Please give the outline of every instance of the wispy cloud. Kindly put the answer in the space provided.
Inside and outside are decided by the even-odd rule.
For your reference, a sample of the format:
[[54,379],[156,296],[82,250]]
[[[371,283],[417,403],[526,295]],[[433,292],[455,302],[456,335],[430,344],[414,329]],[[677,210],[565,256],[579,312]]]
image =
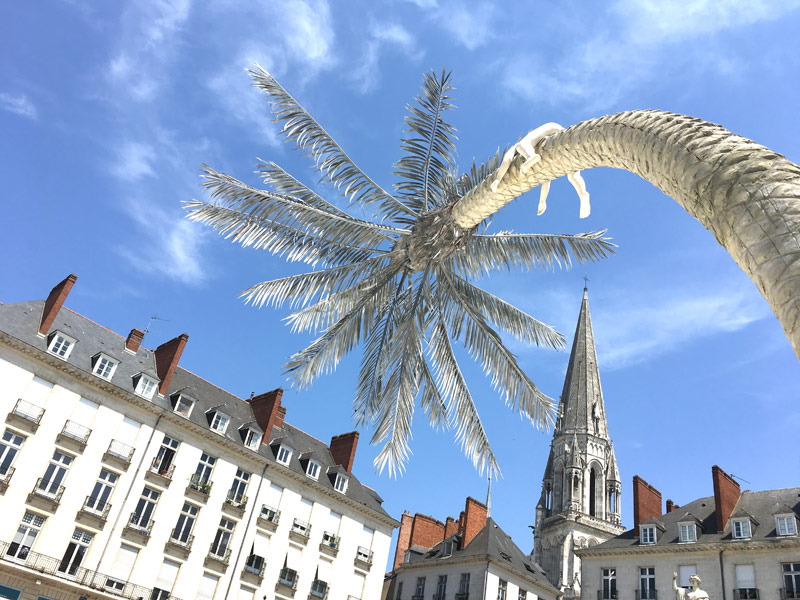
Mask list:
[[0,108],[4,110],[23,117],[33,120],[38,119],[38,112],[36,107],[28,97],[24,94],[13,94],[2,92],[0,95]]
[[564,36],[576,41],[564,46],[565,51],[548,58],[526,55],[524,60],[512,60],[507,62],[503,85],[510,91],[526,99],[556,104],[566,101],[585,104],[587,108],[596,109],[608,106],[637,88],[646,85],[655,78],[664,76],[664,69],[703,71],[709,69],[723,74],[736,71],[737,61],[730,56],[730,49],[716,45],[713,34],[735,28],[741,28],[776,19],[800,7],[800,0],[774,1],[765,0],[720,2],[712,0],[616,0],[601,17],[591,23],[575,22],[564,18],[562,23],[571,29],[563,32]]
[[360,91],[364,93],[374,90],[380,81],[379,68],[380,56],[389,49],[397,50],[410,60],[417,60],[424,55],[424,51],[418,46],[416,38],[404,27],[396,23],[374,23],[369,29],[369,37],[366,42],[358,66],[352,73],[352,77]]
[[122,143],[117,152],[117,155],[111,167],[112,174],[118,178],[126,182],[130,182],[138,180],[144,177],[154,175],[152,163],[156,158],[156,154],[152,146],[143,143],[127,141]]
[[474,50],[488,43],[494,36],[494,24],[496,13],[495,6],[490,2],[463,3],[453,0],[440,2],[436,0],[407,0],[427,11],[429,16],[450,35],[452,39],[469,50]]

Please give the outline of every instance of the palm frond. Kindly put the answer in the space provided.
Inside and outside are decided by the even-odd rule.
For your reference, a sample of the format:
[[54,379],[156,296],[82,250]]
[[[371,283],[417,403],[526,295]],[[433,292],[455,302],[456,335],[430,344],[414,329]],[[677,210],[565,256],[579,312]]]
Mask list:
[[454,254],[452,260],[461,272],[476,277],[500,269],[510,270],[514,268],[539,269],[571,268],[573,257],[579,263],[597,261],[614,253],[614,244],[604,237],[606,229],[578,234],[517,234],[508,232],[486,235],[474,234],[461,252]]
[[323,174],[323,179],[339,190],[353,202],[360,202],[366,205],[377,204],[386,219],[400,216],[411,217],[416,216],[416,212],[391,195],[364,173],[323,128],[271,75],[260,67],[255,70],[249,70],[254,85],[267,93],[275,121],[283,124],[282,134],[288,139],[294,142],[297,148],[305,151],[315,162],[316,168]]
[[450,83],[451,75],[443,70],[440,78],[431,71],[424,76],[422,91],[415,99],[418,106],[408,105],[407,109],[410,114],[405,117],[406,131],[412,133],[414,137],[403,139],[401,147],[406,154],[395,165],[394,173],[401,178],[395,186],[404,202],[418,212],[423,212],[443,203],[442,187],[450,172],[454,169],[455,143],[455,128],[443,120],[443,112],[454,108],[447,93],[454,89]]
[[266,218],[244,213],[217,205],[199,201],[188,201],[183,203],[184,208],[190,211],[189,218],[209,226],[225,238],[246,247],[265,250],[279,256],[285,256],[288,262],[300,261],[315,265],[320,261],[327,265],[339,266],[362,261],[379,254],[385,254],[387,250],[351,245],[324,238]]
[[483,315],[503,330],[513,335],[521,341],[558,350],[565,347],[565,337],[549,325],[541,322],[514,306],[494,295],[476,286],[455,274],[451,274],[450,281],[454,289],[474,307],[481,311]]
[[443,270],[439,270],[439,291],[442,295],[443,313],[448,323],[452,337],[459,340],[463,337],[463,342],[471,356],[482,365],[484,372],[490,376],[493,386],[504,394],[506,404],[529,419],[533,425],[540,429],[546,429],[553,424],[555,405],[553,400],[541,392],[520,367],[512,353],[505,347],[499,334],[488,324],[479,310],[471,304],[469,298],[463,296],[457,286],[453,284],[450,274]]

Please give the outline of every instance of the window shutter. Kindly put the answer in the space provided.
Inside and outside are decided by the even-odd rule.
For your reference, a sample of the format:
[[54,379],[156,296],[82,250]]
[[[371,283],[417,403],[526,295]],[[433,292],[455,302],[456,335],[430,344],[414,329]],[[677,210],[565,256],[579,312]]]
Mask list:
[[365,575],[354,571],[353,577],[352,584],[352,595],[360,599],[364,599]]
[[169,560],[164,560],[155,583],[155,587],[171,592],[175,582],[180,567],[180,563]]
[[219,577],[204,572],[196,595],[196,600],[212,600],[219,580]]
[[697,572],[695,565],[684,565],[679,567],[679,585],[685,587],[690,586],[689,577]]
[[318,579],[327,583],[330,585],[332,582],[332,562],[324,559],[320,559],[318,567]]
[[270,536],[259,532],[256,532],[253,544],[253,554],[261,557],[266,559],[269,555],[269,544]]
[[370,528],[365,525],[363,529],[359,538],[358,545],[362,546],[368,550],[372,550],[372,537],[375,533],[375,530]]
[[71,416],[71,420],[85,427],[91,427],[93,420],[100,405],[81,397]]
[[24,396],[24,399],[32,403],[41,407],[45,407],[48,397],[53,390],[54,384],[46,381],[35,376],[30,383]]
[[287,551],[287,556],[286,560],[288,568],[290,568],[296,571],[300,572],[303,566],[302,559],[302,553],[301,549],[295,546],[290,544]]
[[241,586],[238,593],[237,600],[254,600],[255,590],[252,589],[245,586]]
[[122,544],[117,553],[114,561],[110,569],[110,577],[119,581],[128,581],[138,555],[138,549],[132,546]]
[[737,588],[756,588],[755,581],[754,565],[735,565],[736,583]]
[[301,501],[297,511],[296,517],[306,522],[310,522],[310,518],[313,505],[313,501],[309,500],[305,498],[301,498]]
[[131,446],[134,446],[141,426],[141,423],[127,417],[125,417],[119,427],[114,439]]

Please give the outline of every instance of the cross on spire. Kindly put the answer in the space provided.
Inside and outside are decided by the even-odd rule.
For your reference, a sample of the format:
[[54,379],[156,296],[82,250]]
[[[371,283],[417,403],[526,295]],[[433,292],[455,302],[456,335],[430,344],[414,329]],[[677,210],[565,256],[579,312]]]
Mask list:
[[583,278],[584,280],[584,288],[585,292],[588,288],[588,285],[589,279],[585,274]]

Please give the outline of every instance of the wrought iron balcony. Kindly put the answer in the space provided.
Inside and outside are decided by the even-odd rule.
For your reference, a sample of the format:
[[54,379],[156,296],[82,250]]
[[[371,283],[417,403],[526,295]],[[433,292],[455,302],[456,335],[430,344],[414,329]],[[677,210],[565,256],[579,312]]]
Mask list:
[[311,589],[309,595],[309,599],[325,600],[328,595],[329,587],[327,582],[317,579],[315,579],[312,583]]
[[134,448],[115,439],[112,439],[106,452],[103,457],[103,461],[114,461],[120,463],[126,468],[130,465],[135,450]]
[[295,518],[290,531],[290,537],[302,543],[306,543],[310,536],[311,526],[308,522]]
[[213,482],[208,480],[208,478],[200,476],[199,474],[194,474],[190,476],[188,485],[186,489],[187,493],[194,492],[198,494],[204,502],[208,498],[213,484]]
[[149,538],[152,532],[154,523],[153,519],[143,519],[140,515],[135,512],[132,512],[124,528],[144,537]]
[[469,598],[469,593],[468,591],[466,592],[457,592],[455,595],[455,600],[468,600]]
[[800,599],[800,588],[780,588],[780,594],[781,600],[791,600]]
[[11,479],[14,473],[15,469],[14,467],[4,467],[0,466],[0,491],[4,491],[8,486]]
[[111,506],[106,500],[91,496],[87,496],[79,512],[86,515],[93,517],[105,522],[107,519]]
[[92,430],[71,420],[67,420],[58,436],[59,441],[75,442],[81,449],[85,447]]
[[257,522],[260,526],[274,530],[278,525],[280,517],[280,511],[264,504],[261,508],[261,510],[257,517]]
[[333,533],[327,531],[323,533],[323,537],[319,547],[320,551],[329,555],[336,556],[338,553],[340,542],[340,537]]
[[373,552],[365,547],[359,546],[357,550],[356,556],[354,561],[355,565],[359,566],[363,566],[367,568],[371,567],[373,560]]
[[289,595],[293,596],[296,590],[298,581],[297,571],[289,568],[283,568],[280,572],[278,580],[275,587],[276,591],[284,587],[284,591],[288,591]]
[[181,548],[188,552],[190,551],[193,543],[194,537],[192,534],[184,534],[176,529],[172,531],[170,536],[167,541],[168,544]]
[[46,499],[56,506],[59,504],[65,488],[62,484],[57,486],[50,481],[43,478],[39,478],[34,488],[28,497],[29,501],[36,498]]
[[155,457],[148,472],[152,473],[168,481],[171,481],[176,465],[167,463],[165,465],[163,460],[159,460],[159,458]]
[[209,550],[208,558],[216,561],[227,566],[229,563],[231,552],[231,548],[226,546],[219,545],[212,543]]
[[265,558],[258,555],[252,554],[248,556],[243,569],[243,575],[251,575],[257,578],[260,582],[263,578],[266,565],[266,561]]
[[433,594],[433,600],[445,600],[445,594],[441,594],[435,593],[437,594]]
[[657,590],[635,589],[635,600],[657,600]]
[[597,595],[598,600],[616,600],[617,596],[617,589],[608,591],[598,590]]
[[8,418],[15,419],[27,424],[34,432],[37,429],[45,412],[45,409],[20,398],[17,401],[8,416]]
[[248,499],[247,495],[234,493],[233,490],[229,490],[226,497],[225,502],[228,505],[236,509],[243,511],[247,505]]

